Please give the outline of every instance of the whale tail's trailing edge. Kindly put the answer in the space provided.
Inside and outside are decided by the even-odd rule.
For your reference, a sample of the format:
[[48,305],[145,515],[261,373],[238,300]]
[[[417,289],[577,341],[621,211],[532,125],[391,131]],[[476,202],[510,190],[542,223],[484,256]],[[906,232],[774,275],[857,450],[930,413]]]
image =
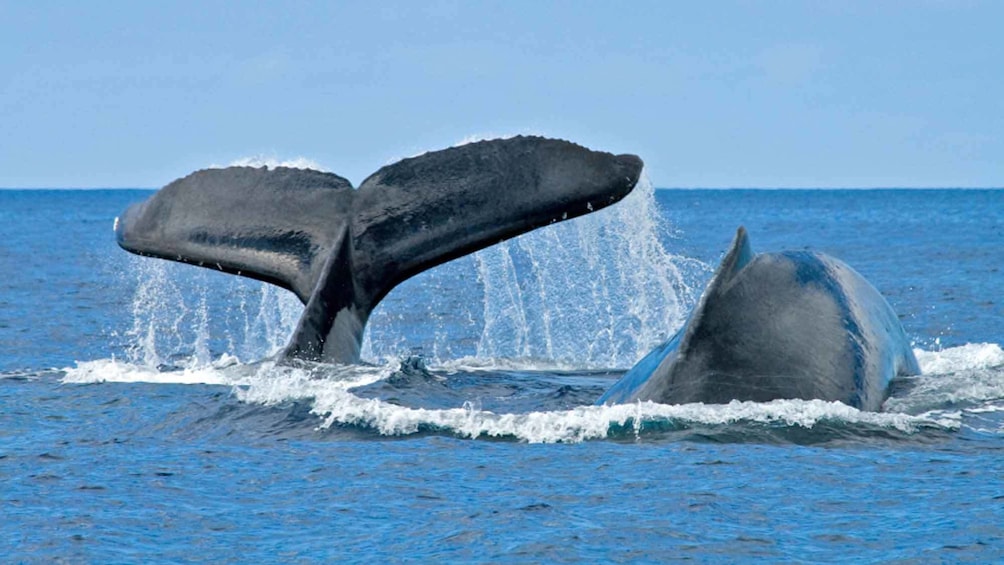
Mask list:
[[286,353],[287,357],[334,362],[357,362],[363,330],[371,311],[394,286],[421,271],[536,228],[602,208],[625,197],[637,183],[643,163],[637,156],[595,152],[566,141],[521,136],[509,139],[479,142],[405,159],[376,171],[356,190],[341,176],[309,170],[236,167],[198,171],[171,183],[145,201],[130,207],[115,224],[119,246],[134,253],[189,263],[268,282],[294,292],[306,306]]

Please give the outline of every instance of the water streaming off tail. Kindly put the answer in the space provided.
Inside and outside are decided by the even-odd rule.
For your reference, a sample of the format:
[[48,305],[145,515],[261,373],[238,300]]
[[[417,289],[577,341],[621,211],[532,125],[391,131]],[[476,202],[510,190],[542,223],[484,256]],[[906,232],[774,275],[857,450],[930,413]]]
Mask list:
[[130,261],[130,274],[136,278],[136,289],[132,302],[133,325],[126,333],[128,361],[147,366],[204,366],[225,352],[243,361],[251,361],[277,353],[285,344],[303,308],[295,296],[285,290],[259,282],[207,270],[169,262],[137,257]]
[[644,178],[632,193],[618,204],[574,220],[559,223],[507,241],[418,276],[393,291],[371,317],[364,352],[370,359],[399,354],[407,347],[439,362],[463,357],[537,359],[580,367],[627,367],[680,326],[695,297],[693,282],[706,274],[707,266],[698,261],[668,253],[662,242],[671,236],[658,211],[651,183]]
[[[651,184],[644,180],[623,202],[589,215],[532,232],[416,276],[395,289],[373,313],[364,339],[363,358],[376,361],[417,353],[436,363],[463,358],[544,360],[575,366],[628,366],[680,325],[695,296],[692,282],[706,272],[705,264],[668,253],[662,243],[670,236],[659,215]],[[303,308],[290,292],[262,283],[207,270],[146,258],[130,260],[130,275],[137,278],[132,308],[133,324],[127,333],[129,361],[145,365],[204,365],[225,352],[245,362],[275,354],[285,345]]]

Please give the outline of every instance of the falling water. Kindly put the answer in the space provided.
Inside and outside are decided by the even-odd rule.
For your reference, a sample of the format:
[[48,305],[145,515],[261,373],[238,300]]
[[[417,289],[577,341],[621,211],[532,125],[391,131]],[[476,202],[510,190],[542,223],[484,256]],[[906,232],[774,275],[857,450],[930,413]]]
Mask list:
[[[623,202],[586,216],[540,229],[420,274],[393,290],[373,313],[364,338],[363,357],[378,362],[418,353],[435,365],[461,358],[489,364],[505,359],[564,364],[575,367],[627,367],[677,328],[695,297],[692,285],[707,269],[701,262],[667,252],[662,242],[671,236],[659,215],[651,184],[645,179]],[[132,362],[149,366],[201,366],[226,353],[246,362],[276,354],[285,345],[303,308],[291,293],[263,283],[163,261],[135,257],[129,270],[136,278],[128,356]]]
[[668,253],[662,242],[671,236],[658,211],[653,186],[645,179],[622,202],[592,214],[525,234],[411,279],[390,294],[372,316],[363,352],[369,359],[401,354],[403,344],[437,362],[466,357],[488,360],[509,359],[544,360],[579,367],[625,367],[633,363],[682,324],[685,315],[695,298],[693,282],[706,273],[707,267],[698,261]]
[[131,304],[133,325],[126,333],[128,344],[126,354],[129,361],[143,366],[192,367],[206,365],[225,353],[245,362],[276,354],[284,346],[303,308],[295,296],[279,288],[259,282],[169,262],[144,258],[132,258],[129,273],[136,278],[135,293]]

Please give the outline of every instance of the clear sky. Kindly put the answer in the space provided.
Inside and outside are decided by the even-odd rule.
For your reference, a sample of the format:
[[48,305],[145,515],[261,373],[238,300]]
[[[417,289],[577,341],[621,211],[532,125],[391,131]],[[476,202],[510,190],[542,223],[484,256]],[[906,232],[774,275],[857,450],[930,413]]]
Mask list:
[[358,183],[376,169],[399,158],[456,144],[466,138],[530,133],[567,138],[596,149],[640,154],[656,187],[1003,186],[1004,182],[1004,2],[959,0],[754,2],[577,1],[237,2],[72,1],[60,2],[0,0],[0,187],[158,187],[195,169],[257,155],[282,159],[307,158]]

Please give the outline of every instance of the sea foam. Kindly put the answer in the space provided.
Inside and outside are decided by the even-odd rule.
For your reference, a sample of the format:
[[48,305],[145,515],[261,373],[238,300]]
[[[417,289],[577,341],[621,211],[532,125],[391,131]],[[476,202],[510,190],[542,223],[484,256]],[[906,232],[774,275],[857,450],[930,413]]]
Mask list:
[[[475,399],[453,408],[433,409],[404,406],[353,394],[352,389],[386,379],[399,371],[397,365],[283,367],[268,361],[245,366],[226,356],[210,365],[166,371],[110,360],[78,363],[76,367],[65,369],[65,383],[134,382],[218,385],[232,387],[235,398],[244,403],[274,406],[291,401],[308,403],[317,420],[313,424],[319,431],[335,426],[350,426],[389,436],[404,436],[424,432],[442,433],[467,438],[507,438],[530,442],[573,442],[631,435],[642,438],[652,430],[685,430],[700,426],[720,433],[732,427],[811,430],[823,426],[868,430],[883,430],[910,435],[930,430],[953,431],[965,426],[979,433],[1000,434],[1004,431],[996,420],[987,423],[984,416],[1004,409],[999,403],[1004,396],[1004,373],[995,365],[975,367],[993,344],[972,344],[937,352],[941,359],[954,358],[941,367],[948,372],[929,376],[901,396],[891,398],[883,413],[863,412],[841,403],[816,400],[779,400],[763,403],[734,401],[724,405],[689,404],[672,406],[646,402],[609,406],[582,406],[561,410],[502,413],[479,409]],[[490,370],[479,360],[471,367],[459,362],[431,369],[436,372],[464,370]],[[921,352],[924,357],[936,352]]]
[[1004,350],[998,344],[988,343],[970,343],[963,346],[933,351],[925,351],[921,349],[915,349],[914,352],[921,367],[922,372],[926,374],[943,374],[967,370],[981,369],[1004,366]]

